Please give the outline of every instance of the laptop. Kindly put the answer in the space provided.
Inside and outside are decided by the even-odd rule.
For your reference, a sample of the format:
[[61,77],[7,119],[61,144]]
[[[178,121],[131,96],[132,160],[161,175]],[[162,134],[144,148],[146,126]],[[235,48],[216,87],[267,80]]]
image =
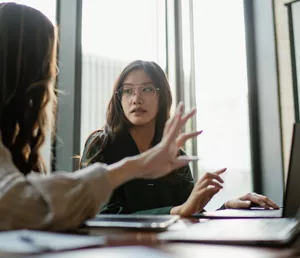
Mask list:
[[140,229],[155,231],[161,231],[165,230],[179,219],[179,216],[175,215],[149,215],[127,214],[98,214],[95,218],[85,221],[84,224],[85,227],[100,228],[104,227],[119,228]]
[[277,209],[267,209],[256,207],[255,208],[245,209],[228,209],[213,211],[209,211],[201,213],[196,213],[192,215],[192,217],[201,218],[219,219],[223,219],[248,218],[248,219],[255,218],[278,218],[283,217],[283,208]]
[[266,209],[259,207],[253,207],[249,209],[227,209],[215,211],[209,211],[201,213],[196,213],[192,215],[192,217],[201,218],[209,218],[213,219],[215,218],[219,219],[224,218],[269,218],[292,217],[295,215],[299,205],[300,205],[300,191],[298,191],[298,181],[300,184],[300,161],[297,160],[297,155],[300,155],[300,124],[294,124],[293,135],[290,156],[290,161],[288,173],[288,178],[284,197],[283,208],[277,209]]
[[243,244],[276,245],[283,245],[291,242],[299,232],[300,208],[300,193],[299,189],[300,181],[300,124],[294,124],[293,136],[292,143],[287,183],[284,199],[283,213],[281,218],[257,218],[252,217],[252,219],[239,218],[233,219],[200,219],[200,222],[189,227],[183,231],[170,231],[159,235],[159,240],[195,242],[207,242],[212,243]]

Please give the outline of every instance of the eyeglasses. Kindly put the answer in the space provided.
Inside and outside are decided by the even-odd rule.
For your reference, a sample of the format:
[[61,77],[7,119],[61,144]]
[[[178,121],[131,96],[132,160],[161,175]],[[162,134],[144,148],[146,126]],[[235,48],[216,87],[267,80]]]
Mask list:
[[134,95],[138,94],[138,90],[140,96],[149,99],[154,99],[156,95],[156,92],[159,91],[159,88],[156,88],[152,85],[145,85],[141,86],[123,86],[117,91],[116,92],[117,96],[120,101],[126,100],[130,100]]

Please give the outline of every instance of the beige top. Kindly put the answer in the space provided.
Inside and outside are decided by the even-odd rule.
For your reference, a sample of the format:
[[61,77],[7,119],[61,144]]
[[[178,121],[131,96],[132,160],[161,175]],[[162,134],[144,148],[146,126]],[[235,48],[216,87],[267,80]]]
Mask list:
[[35,173],[32,173],[26,177],[20,173],[13,163],[10,152],[3,144],[0,135],[0,230],[8,230],[24,228],[31,229],[58,230],[68,229],[77,227],[85,220],[94,216],[110,197],[112,190],[107,178],[107,172],[104,168],[103,164],[95,164],[75,173],[57,173],[43,176]]

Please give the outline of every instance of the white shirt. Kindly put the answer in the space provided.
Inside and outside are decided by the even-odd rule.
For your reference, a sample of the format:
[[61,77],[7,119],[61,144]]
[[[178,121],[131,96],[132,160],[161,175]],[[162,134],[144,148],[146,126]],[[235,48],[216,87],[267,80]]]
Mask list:
[[0,230],[22,229],[61,230],[75,228],[79,226],[83,221],[94,216],[109,198],[113,190],[107,178],[107,172],[102,164],[95,164],[84,169],[78,172],[70,173],[59,173],[44,175],[33,173],[25,177],[16,167],[13,163],[10,152],[3,144],[0,135]]

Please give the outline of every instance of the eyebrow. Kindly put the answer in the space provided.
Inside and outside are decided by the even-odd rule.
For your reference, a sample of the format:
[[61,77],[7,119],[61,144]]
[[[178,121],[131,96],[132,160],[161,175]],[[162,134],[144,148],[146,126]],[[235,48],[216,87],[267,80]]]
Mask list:
[[[147,81],[140,84],[141,85],[153,84],[153,82],[151,81]],[[135,84],[131,83],[123,83],[123,86],[135,86]]]

